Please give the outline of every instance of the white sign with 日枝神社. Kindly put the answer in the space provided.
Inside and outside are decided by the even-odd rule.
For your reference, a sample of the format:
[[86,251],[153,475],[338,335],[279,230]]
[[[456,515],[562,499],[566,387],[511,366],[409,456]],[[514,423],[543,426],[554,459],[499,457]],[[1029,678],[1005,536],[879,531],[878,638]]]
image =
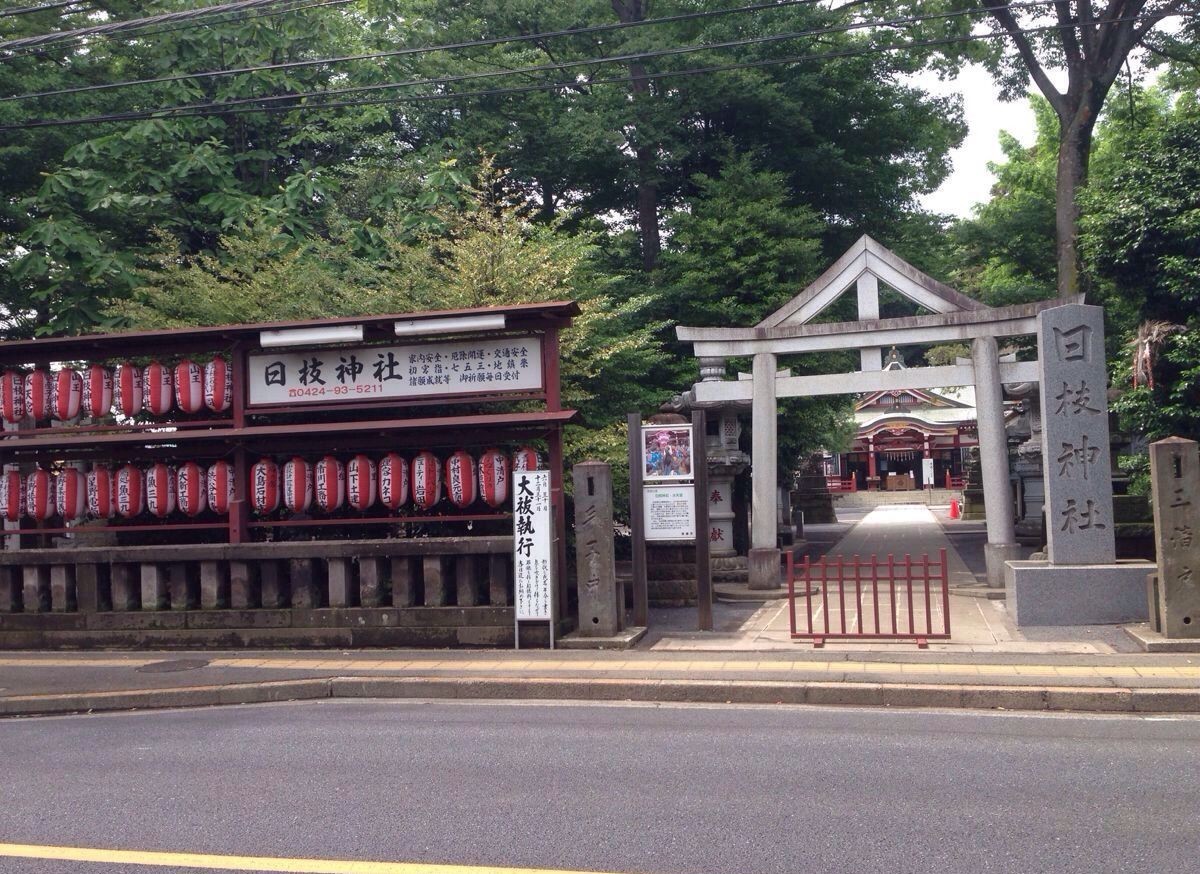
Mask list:
[[552,598],[553,570],[550,471],[515,471],[513,475],[514,577],[516,621],[533,620],[551,621],[553,612]]
[[524,336],[432,343],[385,345],[254,353],[248,357],[248,403],[253,406],[411,398],[541,391],[544,387],[540,336]]

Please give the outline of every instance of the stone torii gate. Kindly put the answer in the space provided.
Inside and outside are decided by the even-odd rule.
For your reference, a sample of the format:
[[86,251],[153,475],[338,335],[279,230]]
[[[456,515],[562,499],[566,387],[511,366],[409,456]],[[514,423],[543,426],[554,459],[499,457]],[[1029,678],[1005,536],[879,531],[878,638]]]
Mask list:
[[[848,394],[897,389],[924,389],[971,385],[975,387],[988,542],[986,553],[989,586],[1004,587],[1004,562],[1017,556],[1004,420],[1002,385],[1039,382],[1038,362],[1000,362],[996,339],[1036,334],[1039,311],[1081,301],[1082,296],[1000,308],[987,307],[919,271],[868,236],[863,236],[810,286],[751,329],[676,327],[679,340],[692,343],[702,378],[693,388],[697,404],[750,400],[752,404],[752,521],[750,560],[750,588],[777,588],[780,584],[780,552],[776,546],[777,398],[784,397]],[[883,349],[896,346],[970,341],[973,363],[883,370]],[[860,350],[860,369],[854,372],[795,376],[777,366],[778,355],[847,350]],[[879,282],[934,314],[886,319],[879,318]],[[858,321],[814,324],[812,320],[854,286],[856,292]],[[726,359],[741,356],[753,356],[753,373],[726,380]]]

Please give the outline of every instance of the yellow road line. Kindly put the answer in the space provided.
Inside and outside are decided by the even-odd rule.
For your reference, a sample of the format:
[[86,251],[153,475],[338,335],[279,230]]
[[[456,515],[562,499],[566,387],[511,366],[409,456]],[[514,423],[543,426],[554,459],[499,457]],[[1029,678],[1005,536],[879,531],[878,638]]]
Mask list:
[[[501,673],[508,671],[559,673],[743,673],[840,672],[849,674],[878,673],[931,673],[979,675],[1070,676],[1121,679],[1144,677],[1200,679],[1200,666],[1155,666],[1107,665],[1103,666],[1012,664],[965,664],[925,662],[829,661],[757,661],[646,659],[623,661],[575,661],[560,659],[525,659],[514,661],[501,658],[458,660],[412,658],[396,661],[352,658],[307,660],[280,656],[254,659],[235,657],[212,659],[210,666],[216,668],[243,668],[408,674],[414,672],[472,672]],[[43,668],[85,667],[139,667],[157,660],[72,659],[63,657],[48,659],[0,657],[0,667]]]
[[578,870],[463,865],[321,859],[285,858],[73,847],[0,843],[0,857],[63,861],[201,869],[225,871],[288,872],[292,874],[584,874]]

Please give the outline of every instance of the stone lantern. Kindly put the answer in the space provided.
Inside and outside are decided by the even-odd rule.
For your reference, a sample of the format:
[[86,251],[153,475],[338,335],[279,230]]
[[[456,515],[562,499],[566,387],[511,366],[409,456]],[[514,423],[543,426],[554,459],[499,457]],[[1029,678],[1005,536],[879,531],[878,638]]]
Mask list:
[[[750,464],[750,456],[739,449],[739,440],[743,427],[738,414],[750,410],[750,402],[733,402],[706,404],[696,404],[693,392],[689,391],[672,398],[662,409],[682,413],[701,408],[705,410],[709,425],[705,440],[708,460],[709,542],[713,580],[745,582],[748,576],[748,559],[738,554],[734,545],[734,482],[737,476],[747,470]],[[719,381],[725,376],[725,360],[719,359],[700,359],[701,381]]]

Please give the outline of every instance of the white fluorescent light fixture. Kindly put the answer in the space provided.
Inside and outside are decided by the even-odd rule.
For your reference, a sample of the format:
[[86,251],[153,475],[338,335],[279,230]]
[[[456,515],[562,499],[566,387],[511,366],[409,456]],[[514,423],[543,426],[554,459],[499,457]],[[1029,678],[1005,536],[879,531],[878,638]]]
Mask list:
[[396,336],[406,337],[467,332],[485,330],[497,330],[504,329],[506,325],[506,316],[502,313],[398,321],[393,325]]
[[265,348],[271,348],[317,344],[359,342],[363,341],[363,325],[349,325],[260,331],[260,345]]

